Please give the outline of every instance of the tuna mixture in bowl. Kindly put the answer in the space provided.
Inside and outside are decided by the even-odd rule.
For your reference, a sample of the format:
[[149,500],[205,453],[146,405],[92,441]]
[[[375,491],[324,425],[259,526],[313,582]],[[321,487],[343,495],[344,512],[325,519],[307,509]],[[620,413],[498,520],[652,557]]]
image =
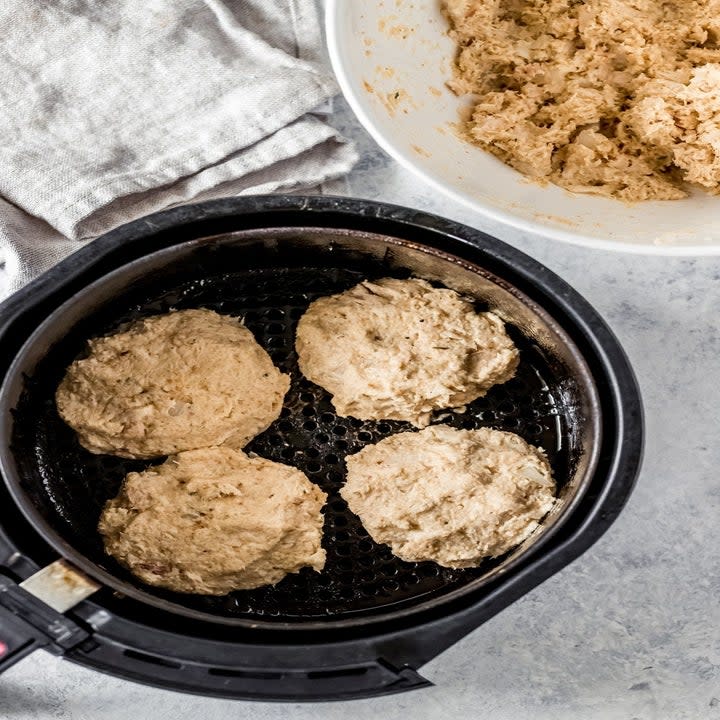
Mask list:
[[351,3],[329,0],[327,10],[328,43],[333,64],[350,106],[380,145],[401,163],[450,196],[491,219],[560,240],[609,249],[660,254],[720,254],[720,228],[715,221],[720,205],[720,5],[715,1],[689,0],[661,4],[645,0],[586,0],[523,0],[503,4],[496,0],[441,0]]

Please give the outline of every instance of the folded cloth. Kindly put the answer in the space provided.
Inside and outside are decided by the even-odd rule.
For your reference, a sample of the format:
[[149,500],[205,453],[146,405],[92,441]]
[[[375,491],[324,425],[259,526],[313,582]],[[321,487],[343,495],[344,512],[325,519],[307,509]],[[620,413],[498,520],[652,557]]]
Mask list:
[[140,216],[175,204],[225,195],[292,190],[317,185],[347,173],[357,159],[354,149],[313,111],[337,93],[334,80],[322,61],[321,31],[315,0],[116,0],[110,4],[88,0],[4,0],[0,5],[0,216],[0,264],[4,263],[4,283],[0,281],[0,294],[12,291],[89,239]]

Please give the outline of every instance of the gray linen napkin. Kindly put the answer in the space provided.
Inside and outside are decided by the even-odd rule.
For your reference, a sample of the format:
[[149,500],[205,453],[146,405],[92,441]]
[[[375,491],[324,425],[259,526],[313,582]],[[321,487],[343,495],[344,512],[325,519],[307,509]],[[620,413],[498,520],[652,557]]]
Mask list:
[[115,0],[111,4],[94,0],[4,0],[0,5],[0,261],[0,298],[79,247],[79,243],[144,214],[184,202],[227,195],[291,190],[314,186],[345,174],[357,160],[354,149],[313,111],[338,92],[332,77],[322,62],[321,30],[315,0]]

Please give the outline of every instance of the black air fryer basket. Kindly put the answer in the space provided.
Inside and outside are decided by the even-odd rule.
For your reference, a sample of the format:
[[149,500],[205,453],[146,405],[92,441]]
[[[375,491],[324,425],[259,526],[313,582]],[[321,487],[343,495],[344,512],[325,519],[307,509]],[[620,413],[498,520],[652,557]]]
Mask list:
[[[291,700],[362,697],[428,685],[418,672],[420,666],[581,554],[609,527],[627,499],[640,466],[643,420],[638,389],[625,355],[604,322],[578,294],[540,264],[487,235],[432,215],[378,203],[344,199],[271,196],[224,200],[174,209],[124,226],[82,249],[0,306],[0,473],[0,671],[39,646],[86,666],[145,683],[214,696]],[[143,315],[199,306],[242,317],[279,367],[293,378],[281,418],[248,446],[251,452],[299,467],[330,496],[325,512],[326,569],[320,574],[305,569],[274,586],[217,597],[182,595],[144,585],[104,554],[96,526],[104,501],[115,495],[125,474],[151,463],[89,454],[57,415],[52,397],[65,369],[82,351],[86,341]],[[450,412],[437,420],[461,428],[492,427],[512,431],[546,449],[561,493],[557,506],[521,547],[472,569],[452,570],[429,563],[405,563],[372,541],[340,496],[346,455],[410,426],[398,421],[361,421],[335,415],[327,393],[300,376],[293,348],[295,322],[313,298],[345,290],[365,278],[413,276],[450,286],[502,316],[522,355],[517,376],[459,412]],[[67,595],[86,582],[96,591],[78,604],[50,601],[35,573],[59,559],[53,577]]]

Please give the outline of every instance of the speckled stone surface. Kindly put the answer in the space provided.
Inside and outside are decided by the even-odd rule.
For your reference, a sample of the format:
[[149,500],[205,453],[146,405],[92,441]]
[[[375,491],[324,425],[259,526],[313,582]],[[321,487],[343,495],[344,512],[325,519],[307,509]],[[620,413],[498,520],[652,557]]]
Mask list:
[[338,127],[358,141],[363,159],[349,180],[350,194],[423,208],[480,228],[507,241],[542,261],[576,287],[605,316],[625,347],[636,370],[644,395],[647,417],[646,461],[636,490],[622,516],[598,544],[571,565],[423,668],[436,687],[375,700],[317,705],[249,704],[187,696],[115,680],[38,652],[0,678],[0,719],[121,720],[128,718],[161,720],[251,718],[258,720],[345,720],[465,718],[561,720],[700,720],[720,718],[720,443],[720,258],[675,259],[646,257],[587,250],[544,240],[498,226],[444,198],[392,162],[378,150],[340,102],[334,118]]

